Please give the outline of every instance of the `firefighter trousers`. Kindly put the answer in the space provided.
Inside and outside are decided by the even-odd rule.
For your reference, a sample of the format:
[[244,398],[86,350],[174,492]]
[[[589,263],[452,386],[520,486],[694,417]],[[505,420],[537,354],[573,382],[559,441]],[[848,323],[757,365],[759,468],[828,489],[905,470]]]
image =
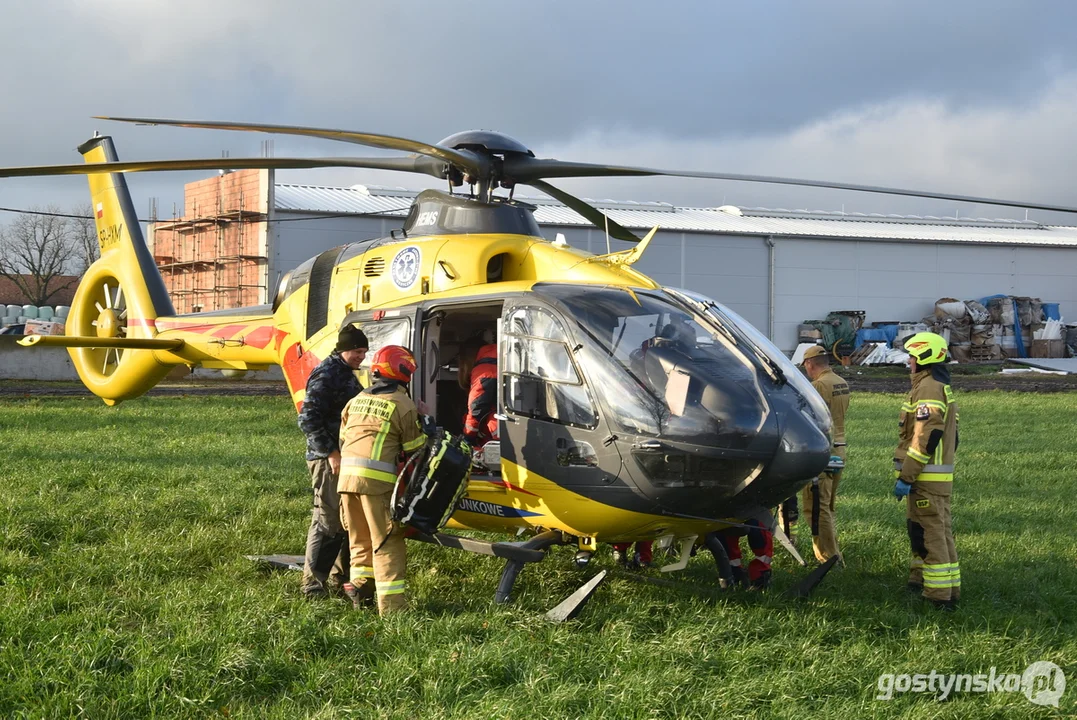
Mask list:
[[349,557],[348,536],[341,523],[340,514],[340,499],[337,490],[338,477],[332,472],[328,459],[320,459],[307,462],[311,478],[313,497],[312,519],[308,531],[301,589],[306,594],[320,594],[326,592],[328,580],[332,577],[339,586],[348,581]]
[[802,501],[804,518],[811,530],[813,550],[817,560],[822,563],[832,557],[840,554],[836,532],[836,500],[837,490],[841,475],[840,471],[836,473],[824,473],[802,490]]
[[958,601],[960,594],[960,569],[951,527],[951,495],[926,491],[919,481],[914,484],[907,501],[907,529],[912,553],[909,583],[923,586],[922,594],[927,599],[935,601]]
[[390,505],[392,484],[384,483],[387,492],[375,494],[341,493],[341,518],[349,536],[351,556],[351,581],[359,596],[371,597],[376,594],[379,614],[383,615],[406,608],[406,548],[403,528],[393,528]]

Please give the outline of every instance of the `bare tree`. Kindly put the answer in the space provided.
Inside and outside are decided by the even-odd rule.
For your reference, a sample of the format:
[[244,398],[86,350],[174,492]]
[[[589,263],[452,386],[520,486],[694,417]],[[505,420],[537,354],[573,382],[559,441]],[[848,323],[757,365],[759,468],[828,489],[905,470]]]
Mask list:
[[76,269],[79,275],[84,274],[91,264],[100,257],[100,247],[92,208],[88,203],[75,208],[72,214],[78,217],[72,218],[71,227],[75,248],[76,257],[78,265]]
[[53,205],[43,211],[34,207],[29,214],[20,215],[7,226],[0,228],[0,276],[8,279],[23,293],[29,302],[35,305],[45,305],[52,296],[74,283],[76,278],[63,277],[71,272],[80,272],[79,253],[70,218],[66,217]]

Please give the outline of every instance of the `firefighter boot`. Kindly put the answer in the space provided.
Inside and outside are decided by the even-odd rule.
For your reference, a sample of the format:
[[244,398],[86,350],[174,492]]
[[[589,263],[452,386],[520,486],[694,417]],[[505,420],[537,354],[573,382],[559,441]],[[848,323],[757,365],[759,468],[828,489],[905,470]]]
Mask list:
[[346,597],[352,602],[353,608],[357,610],[361,609],[372,608],[375,604],[374,590],[371,583],[366,583],[360,588],[356,588],[351,582],[343,584],[343,590]]

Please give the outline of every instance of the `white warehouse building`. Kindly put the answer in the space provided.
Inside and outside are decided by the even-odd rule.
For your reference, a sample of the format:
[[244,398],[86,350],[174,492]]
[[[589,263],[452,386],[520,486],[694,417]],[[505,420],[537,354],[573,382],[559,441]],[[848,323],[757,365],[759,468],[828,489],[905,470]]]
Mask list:
[[[797,346],[797,325],[805,320],[822,318],[834,310],[865,310],[867,322],[917,320],[932,312],[935,301],[943,297],[980,298],[996,294],[1036,297],[1059,304],[1063,317],[1077,319],[1077,227],[1045,226],[1030,222],[924,219],[714,208],[683,208],[661,203],[593,202],[612,219],[628,228],[646,231],[658,224],[660,230],[635,267],[661,284],[701,292],[733,308],[788,352]],[[273,206],[276,220],[297,220],[305,216],[309,221],[270,223],[270,279],[282,275],[316,253],[354,240],[384,236],[400,226],[415,192],[368,187],[336,188],[275,184]],[[520,198],[536,206],[535,217],[550,241],[561,232],[570,245],[596,253],[607,252],[606,233],[554,200]],[[609,246],[614,252],[631,246],[613,239]]]

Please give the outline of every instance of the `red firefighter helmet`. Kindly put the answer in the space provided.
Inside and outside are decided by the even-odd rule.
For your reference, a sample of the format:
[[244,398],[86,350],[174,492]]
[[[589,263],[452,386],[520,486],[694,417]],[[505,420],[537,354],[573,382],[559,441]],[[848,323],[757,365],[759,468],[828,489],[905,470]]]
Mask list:
[[411,351],[404,347],[397,345],[388,345],[377,350],[372,357],[370,369],[374,377],[406,383],[410,382],[412,375],[416,369],[416,362]]

